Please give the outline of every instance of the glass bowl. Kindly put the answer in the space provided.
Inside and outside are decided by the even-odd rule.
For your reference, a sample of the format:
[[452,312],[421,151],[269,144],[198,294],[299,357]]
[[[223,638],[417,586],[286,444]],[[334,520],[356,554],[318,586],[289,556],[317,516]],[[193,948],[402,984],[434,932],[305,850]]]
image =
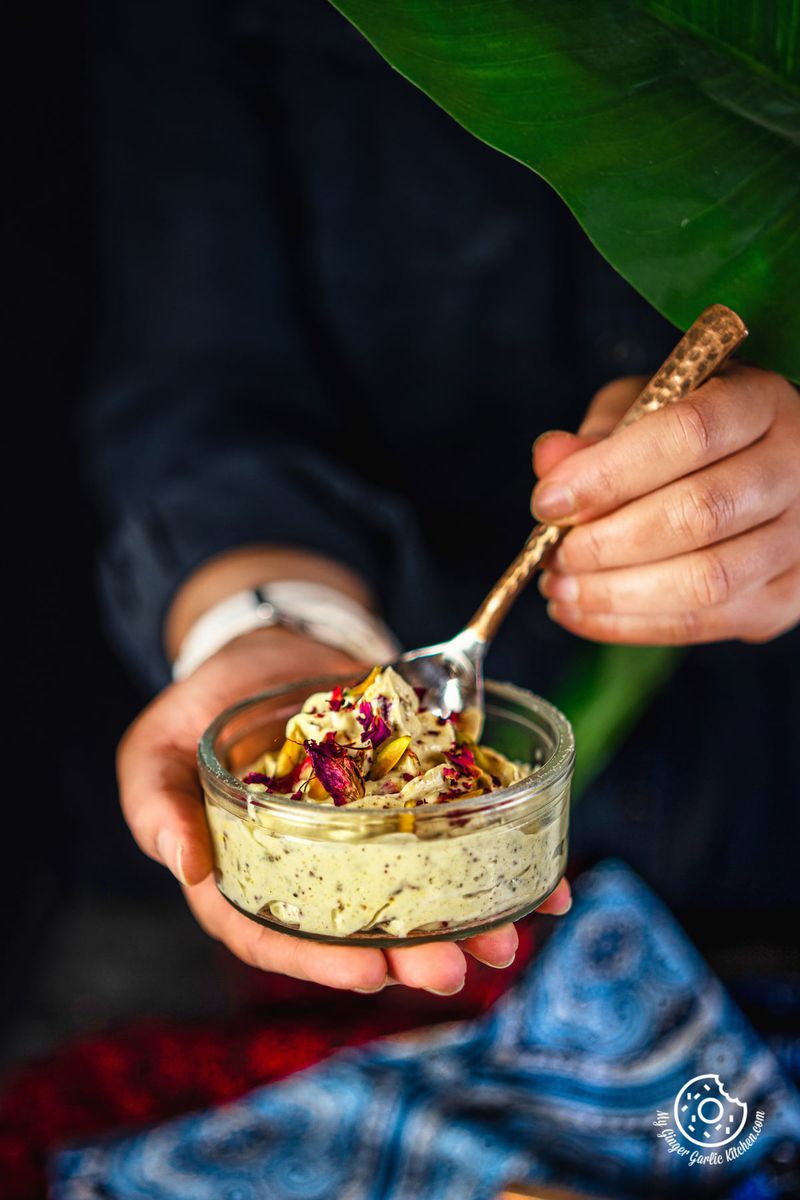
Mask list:
[[548,702],[512,684],[487,681],[484,743],[515,760],[533,764],[533,772],[523,780],[483,796],[403,809],[355,809],[248,792],[237,776],[265,752],[282,744],[286,722],[312,693],[358,683],[359,678],[316,678],[265,691],[220,713],[199,742],[198,761],[214,855],[217,885],[225,898],[246,916],[274,929],[315,940],[352,945],[397,946],[437,940],[458,940],[520,918],[541,904],[555,888],[565,870],[570,787],[574,764],[574,738],[568,720]]

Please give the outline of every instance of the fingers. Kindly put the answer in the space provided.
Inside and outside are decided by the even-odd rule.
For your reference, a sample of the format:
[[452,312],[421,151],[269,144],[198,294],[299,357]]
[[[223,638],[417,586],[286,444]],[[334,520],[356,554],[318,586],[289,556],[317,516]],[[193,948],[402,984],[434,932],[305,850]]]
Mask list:
[[503,968],[509,966],[514,960],[519,944],[519,939],[515,926],[509,924],[465,940],[461,944],[462,948],[478,961],[495,968]]
[[[513,961],[519,944],[518,934],[514,925],[509,924],[468,939],[461,943],[462,948],[472,956],[486,965],[498,968],[508,967]],[[562,878],[551,894],[536,911],[546,915],[564,915],[570,910],[572,903],[571,889],[567,880]]]
[[634,614],[585,611],[559,601],[551,601],[547,608],[551,617],[569,631],[592,641],[635,645],[686,645],[733,639],[755,642],[768,641],[791,629],[797,622],[800,611],[800,567],[794,567],[761,588],[755,588],[728,603],[705,609],[692,608],[677,612],[641,615]]
[[543,521],[584,522],[751,445],[770,428],[787,384],[779,376],[735,364],[680,402],[672,404],[604,440],[576,452],[563,460],[535,487],[532,506],[535,517]]
[[[800,615],[800,597],[796,585],[800,559],[800,478],[796,466],[800,443],[800,410],[797,393],[785,380],[768,372],[735,364],[689,397],[604,440],[583,448],[555,437],[548,470],[534,492],[534,515],[572,525],[539,582],[553,618],[568,630],[594,641],[634,644],[687,644],[727,639],[766,640],[792,627]],[[591,417],[602,410],[600,393],[580,433],[591,432]],[[605,390],[608,409],[614,411],[618,384]]]
[[734,456],[622,506],[618,511],[571,529],[556,552],[552,565],[561,572],[576,573],[638,564],[682,554],[734,536],[781,515],[799,491],[796,473],[787,469],[785,444],[776,431]]
[[677,614],[694,609],[704,609],[725,604],[788,570],[798,559],[798,523],[790,512],[765,525],[710,547],[647,564],[602,571],[573,574],[545,571],[540,579],[540,590],[546,597],[585,612],[628,614]]
[[213,937],[221,941],[240,959],[251,966],[340,989],[370,991],[380,990],[387,981],[387,965],[383,953],[377,949],[331,945],[281,933],[258,924],[236,911],[219,892],[211,875],[201,882],[184,890],[187,901],[198,923]]
[[142,736],[140,727],[134,726],[121,744],[116,758],[122,810],[133,835],[143,852],[164,865],[184,884],[194,884],[205,878],[212,869],[212,854],[193,754],[172,746],[155,744],[146,736]]
[[384,951],[392,977],[399,983],[409,987],[423,989],[441,995],[452,995],[463,989],[466,972],[466,960],[464,954],[455,942],[432,942],[417,946],[402,948],[388,948]]
[[[484,964],[497,968],[508,967],[513,961],[520,941],[514,925],[509,924],[465,940],[459,944],[443,942],[397,950],[387,949],[385,953],[394,979],[411,987],[419,987],[441,994],[450,995],[462,989],[467,965],[462,950]],[[537,911],[543,914],[564,915],[572,906],[571,889],[566,879],[562,879],[552,893]]]
[[[507,925],[457,944],[452,942],[434,942],[411,947],[384,950],[330,945],[281,933],[251,921],[232,907],[219,892],[211,875],[183,891],[196,920],[209,935],[222,942],[240,959],[251,966],[340,989],[375,992],[392,982],[441,995],[454,995],[463,988],[466,974],[465,950],[481,962],[500,969],[511,964],[518,946],[518,936],[514,925]],[[570,888],[563,879],[539,911],[562,915],[571,905]]]
[[566,879],[562,879],[551,894],[537,910],[540,914],[561,916],[566,914],[572,906],[572,897],[570,885]]
[[753,611],[753,606],[749,606],[747,629],[741,634],[741,639],[747,642],[760,643],[772,640],[796,626],[800,609],[800,567],[795,567],[771,581],[758,598],[760,602],[757,613]]

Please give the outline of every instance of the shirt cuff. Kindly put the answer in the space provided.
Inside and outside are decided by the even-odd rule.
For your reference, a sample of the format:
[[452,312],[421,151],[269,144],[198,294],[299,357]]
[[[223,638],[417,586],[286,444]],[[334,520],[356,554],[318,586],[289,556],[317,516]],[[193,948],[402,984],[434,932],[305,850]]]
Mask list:
[[170,479],[158,492],[121,516],[100,560],[100,591],[107,630],[134,675],[150,692],[168,684],[171,670],[163,645],[164,620],[175,593],[189,574],[204,561],[234,547],[258,543],[289,545],[324,554],[359,572],[381,600],[394,608],[419,577],[421,548],[411,532],[414,524],[401,501],[351,477],[345,470],[316,453],[299,448],[276,459],[246,448],[220,455],[197,471]]
[[194,471],[173,477],[157,493],[122,515],[100,561],[101,599],[108,632],[136,678],[150,691],[160,690],[170,680],[170,666],[163,644],[164,621],[177,589],[201,563],[234,547],[257,544],[286,545],[327,555],[357,572],[377,594],[384,616],[404,641],[402,625],[420,599],[420,579],[431,575],[413,517],[400,499],[353,478],[338,464],[302,447],[274,456],[250,449],[229,451]]

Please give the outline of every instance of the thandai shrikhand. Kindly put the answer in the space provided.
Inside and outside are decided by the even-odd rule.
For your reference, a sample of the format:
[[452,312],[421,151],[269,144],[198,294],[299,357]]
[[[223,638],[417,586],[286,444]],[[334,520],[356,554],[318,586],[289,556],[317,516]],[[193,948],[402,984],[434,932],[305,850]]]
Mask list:
[[360,685],[348,690],[339,687],[310,696],[300,712],[287,721],[285,741],[279,752],[266,754],[242,778],[249,790],[330,804],[362,808],[402,808],[472,797],[515,783],[531,773],[530,765],[512,762],[496,751],[474,742],[481,716],[474,709],[446,719],[427,710],[424,693],[415,691],[394,669],[376,667]]
[[[424,692],[417,692],[391,668],[375,668],[361,684],[312,694],[286,724],[283,744],[263,755],[242,774],[243,793],[237,804],[213,792],[206,783],[206,811],[214,849],[217,883],[224,896],[244,912],[266,922],[321,938],[451,936],[517,916],[541,902],[555,886],[565,868],[569,778],[561,779],[551,795],[539,796],[532,810],[523,797],[506,815],[491,807],[492,793],[530,777],[536,768],[508,758],[477,740],[481,716],[473,710],[445,719],[427,709]],[[473,798],[487,796],[486,807]]]

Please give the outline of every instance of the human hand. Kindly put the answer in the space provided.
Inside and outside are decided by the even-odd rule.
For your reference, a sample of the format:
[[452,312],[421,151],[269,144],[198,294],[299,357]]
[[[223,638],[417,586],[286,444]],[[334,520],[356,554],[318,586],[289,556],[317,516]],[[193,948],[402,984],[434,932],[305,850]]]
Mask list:
[[534,445],[534,470],[539,479],[531,501],[535,518],[572,526],[539,581],[552,618],[568,630],[593,641],[638,644],[687,644],[732,639],[762,643],[788,630],[800,620],[800,395],[790,383],[773,373],[734,363],[683,400],[658,411],[605,439],[646,382],[637,378],[618,379],[596,393],[578,435],[552,431]]
[[[141,714],[122,739],[118,754],[118,775],[123,814],[138,844],[146,854],[167,866],[180,881],[191,910],[205,931],[250,965],[337,988],[376,991],[391,982],[448,994],[461,990],[466,972],[465,952],[492,966],[503,967],[512,961],[519,940],[512,924],[458,943],[444,942],[388,950],[330,945],[294,937],[257,924],[236,911],[220,894],[213,878],[211,849],[196,768],[196,748],[200,735],[220,711],[237,700],[270,686],[326,674],[352,675],[356,667],[347,655],[280,627],[253,632],[228,644],[184,681],[167,687]],[[564,880],[540,910],[557,914],[569,908],[569,887]]]

